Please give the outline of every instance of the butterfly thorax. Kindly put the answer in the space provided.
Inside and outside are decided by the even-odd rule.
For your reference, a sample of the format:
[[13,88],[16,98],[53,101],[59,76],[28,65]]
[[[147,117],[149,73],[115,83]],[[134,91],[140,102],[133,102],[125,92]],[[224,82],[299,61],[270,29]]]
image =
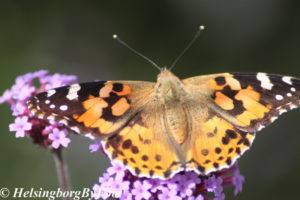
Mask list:
[[162,103],[166,103],[180,100],[180,95],[182,88],[182,83],[179,78],[175,76],[170,72],[166,70],[164,71],[162,71],[158,76],[157,83],[155,87],[156,93],[160,101],[162,101]]
[[165,128],[165,132],[179,144],[183,144],[186,140],[188,135],[188,130],[186,110],[184,105],[182,99],[185,93],[183,86],[183,84],[180,79],[175,76],[170,72],[168,70],[164,70],[158,75],[158,79],[155,88],[156,98],[160,105],[162,110],[161,121]]

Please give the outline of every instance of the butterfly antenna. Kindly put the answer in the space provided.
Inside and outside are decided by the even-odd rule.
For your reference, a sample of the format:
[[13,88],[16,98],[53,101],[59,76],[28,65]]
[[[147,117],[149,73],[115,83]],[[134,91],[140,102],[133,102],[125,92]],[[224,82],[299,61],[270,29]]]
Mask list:
[[193,44],[195,41],[199,36],[203,29],[204,31],[205,27],[202,25],[201,25],[191,41],[189,43],[184,49],[173,62],[170,67],[169,69],[171,72],[171,69],[175,66],[178,61],[185,53]]
[[162,69],[153,61],[144,55],[134,49],[122,40],[115,34],[113,36],[114,40],[115,39],[120,43],[126,47],[133,52],[146,60],[154,66],[160,71],[162,71]]

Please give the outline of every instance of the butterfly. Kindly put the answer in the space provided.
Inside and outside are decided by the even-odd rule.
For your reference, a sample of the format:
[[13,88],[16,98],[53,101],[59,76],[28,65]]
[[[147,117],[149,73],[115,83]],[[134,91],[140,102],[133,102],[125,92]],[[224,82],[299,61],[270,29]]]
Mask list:
[[225,73],[197,76],[181,80],[166,69],[162,69],[156,82],[136,81],[98,81],[67,86],[49,90],[34,96],[28,101],[28,108],[39,118],[55,120],[64,124],[75,132],[86,136],[92,139],[100,139],[104,149],[110,159],[121,163],[136,176],[166,179],[170,178],[180,171],[194,171],[203,175],[232,166],[241,155],[249,149],[258,131],[270,124],[281,114],[300,105],[300,79],[286,76],[263,73]]

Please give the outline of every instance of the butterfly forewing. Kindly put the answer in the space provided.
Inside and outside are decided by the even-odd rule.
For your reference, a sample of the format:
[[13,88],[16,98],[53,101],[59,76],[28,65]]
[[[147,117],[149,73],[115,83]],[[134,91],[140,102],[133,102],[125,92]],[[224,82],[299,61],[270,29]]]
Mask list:
[[[125,82],[128,84],[124,84],[120,82],[100,81],[78,84],[52,89],[32,97],[28,102],[28,107],[34,114],[40,118],[55,120],[68,126],[77,133],[81,133],[92,138],[99,138],[106,137],[115,133],[134,116],[144,100],[149,93],[145,91],[153,84],[146,82],[140,84],[137,82]],[[134,99],[130,98],[134,95]]]
[[298,107],[300,103],[300,80],[292,77],[262,73],[226,73],[222,74],[219,74],[189,78],[183,81],[186,85],[190,85],[194,93],[199,89],[198,95],[202,96],[203,94],[210,97],[208,97],[209,104],[208,106],[234,125],[244,131],[257,132],[275,120],[281,114],[291,109]]
[[[233,77],[241,83],[241,89],[246,92],[238,98],[239,93],[235,96],[246,105],[246,100],[243,101],[243,97],[246,96],[244,99],[248,98],[258,102],[258,104],[252,105],[249,102],[246,109],[250,112],[253,110],[264,110],[263,116],[258,114],[258,119],[252,118],[248,127],[246,127],[249,131],[254,132],[260,130],[274,121],[279,115],[297,107],[300,105],[300,80],[296,78],[285,76],[271,74],[259,73],[251,75],[255,76],[256,80],[253,80],[253,78],[245,73],[235,73]],[[255,96],[250,96],[256,92]]]

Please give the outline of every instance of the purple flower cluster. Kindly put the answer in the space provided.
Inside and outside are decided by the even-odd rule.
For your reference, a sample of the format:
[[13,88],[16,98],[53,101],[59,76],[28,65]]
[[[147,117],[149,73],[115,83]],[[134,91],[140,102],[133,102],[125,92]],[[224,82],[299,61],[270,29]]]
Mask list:
[[[143,199],[148,200],[156,199],[163,200],[179,200],[183,199],[190,200],[206,200],[211,199],[206,196],[214,196],[212,200],[225,200],[225,195],[222,190],[224,186],[234,186],[235,188],[234,193],[235,195],[242,190],[242,185],[244,181],[244,177],[240,173],[236,162],[232,168],[212,173],[206,176],[200,175],[192,171],[178,173],[171,179],[167,180],[144,178],[139,178],[134,176],[121,164],[117,162],[112,162],[112,166],[108,168],[104,174],[99,178],[99,182],[93,186],[93,197],[96,199],[106,199],[113,198],[123,200],[130,200],[135,199],[139,200]],[[91,151],[101,150],[101,145],[97,142],[89,147]]]
[[[16,138],[28,136],[32,138],[33,142],[47,148],[59,149],[62,146],[67,147],[70,142],[70,139],[66,137],[69,134],[65,126],[56,122],[47,120],[39,119],[32,115],[28,109],[26,103],[31,96],[44,91],[52,88],[67,85],[76,82],[77,80],[76,76],[70,76],[58,74],[48,75],[48,72],[45,70],[41,70],[33,73],[29,73],[22,76],[17,77],[15,83],[11,88],[6,90],[0,98],[0,104],[6,102],[10,105],[12,111],[12,115],[16,117],[14,123],[9,125],[9,130],[16,133]],[[36,78],[38,81],[38,86],[34,85]]]

